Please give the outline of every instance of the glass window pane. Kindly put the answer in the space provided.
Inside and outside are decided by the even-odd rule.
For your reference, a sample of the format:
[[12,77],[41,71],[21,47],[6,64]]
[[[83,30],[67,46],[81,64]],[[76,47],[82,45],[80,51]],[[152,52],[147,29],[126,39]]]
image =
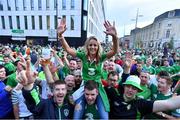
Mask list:
[[34,10],[34,0],[31,0],[31,10]]
[[11,4],[10,6],[11,2],[10,0],[7,0],[7,4],[8,10],[11,10]]
[[10,29],[13,29],[12,22],[12,18],[13,17],[9,16],[9,21]]
[[71,9],[74,9],[75,8],[75,4],[74,0],[71,0]]
[[71,30],[74,30],[74,15],[71,15]]
[[5,29],[5,21],[4,16],[1,16],[2,26],[3,29]]
[[47,16],[47,29],[50,29],[50,16]]
[[35,29],[35,19],[33,15],[32,18],[32,29]]
[[38,9],[41,10],[42,10],[42,0],[38,0]]
[[66,0],[62,0],[62,9],[66,9]]
[[25,29],[27,30],[28,29],[28,25],[27,16],[24,16]]
[[17,29],[20,29],[20,20],[19,16],[16,16],[17,25]]
[[39,16],[39,29],[42,29],[42,16]]
[[1,0],[0,1],[0,11],[4,10],[3,9],[3,5]]

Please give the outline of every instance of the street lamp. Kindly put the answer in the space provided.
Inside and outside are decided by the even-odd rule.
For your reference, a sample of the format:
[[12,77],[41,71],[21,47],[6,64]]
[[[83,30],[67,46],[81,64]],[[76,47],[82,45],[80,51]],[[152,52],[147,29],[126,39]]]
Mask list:
[[139,8],[137,8],[136,18],[135,19],[131,19],[131,21],[135,21],[135,27],[134,32],[135,36],[134,34],[133,47],[135,44],[136,42],[137,44],[136,39],[136,32],[138,20],[139,17],[143,17],[143,15],[139,15]]
[[138,19],[139,17],[143,17],[143,15],[139,15],[139,8],[137,10],[136,17],[137,18],[133,19],[130,20],[135,21],[135,30],[137,27]]

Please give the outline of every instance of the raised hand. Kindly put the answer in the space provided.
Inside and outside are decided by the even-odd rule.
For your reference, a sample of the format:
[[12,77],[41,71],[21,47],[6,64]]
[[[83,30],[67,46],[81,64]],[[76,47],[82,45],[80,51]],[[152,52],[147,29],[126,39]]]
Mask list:
[[126,58],[124,62],[124,67],[127,68],[131,68],[132,64],[132,59],[130,58]]
[[132,59],[130,58],[125,58],[124,65],[124,72],[125,74],[129,74],[130,73],[130,69],[132,65]]
[[49,67],[49,69],[52,74],[56,73],[56,72],[58,69],[58,67],[57,67],[51,62],[48,67]]
[[24,70],[19,73],[16,78],[17,79],[19,83],[23,85],[25,89],[29,89],[28,90],[32,88],[33,84],[35,81],[37,74],[37,73],[31,70],[30,61],[30,59],[28,59],[26,63],[26,70]]
[[58,25],[57,32],[58,32],[58,36],[61,37],[62,37],[62,35],[66,30],[67,29],[66,26],[66,19],[64,18],[62,18]]
[[16,77],[16,78],[20,84],[23,84],[21,85],[26,86],[28,84],[28,80],[26,76],[26,71],[24,70],[20,72]]
[[104,31],[107,35],[111,35],[112,37],[116,37],[117,36],[117,32],[115,27],[115,23],[114,21],[112,26],[111,23],[109,21],[105,21],[104,24],[105,29],[106,27],[106,31]]
[[28,80],[28,84],[34,83],[35,80],[37,76],[37,72],[31,70],[30,59],[28,59],[26,63],[26,75]]

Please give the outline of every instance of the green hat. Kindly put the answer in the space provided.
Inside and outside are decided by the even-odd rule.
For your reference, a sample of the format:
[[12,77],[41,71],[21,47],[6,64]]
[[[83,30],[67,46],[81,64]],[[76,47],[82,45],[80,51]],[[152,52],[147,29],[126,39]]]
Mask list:
[[151,74],[156,74],[156,72],[155,68],[151,67],[149,68],[144,68],[144,70]]
[[156,70],[152,68],[150,68],[149,71],[150,74],[156,74]]
[[176,73],[180,72],[180,66],[178,65],[174,65],[172,66],[175,70],[175,74]]
[[167,71],[171,74],[175,74],[175,69],[172,67],[167,67]]
[[140,80],[141,82],[140,78],[134,75],[130,75],[126,80],[126,82],[122,84],[125,85],[131,85],[137,88],[138,88],[139,92],[143,91],[142,90],[142,89],[140,85]]
[[157,75],[161,70],[160,67],[158,67],[156,68],[155,69]]

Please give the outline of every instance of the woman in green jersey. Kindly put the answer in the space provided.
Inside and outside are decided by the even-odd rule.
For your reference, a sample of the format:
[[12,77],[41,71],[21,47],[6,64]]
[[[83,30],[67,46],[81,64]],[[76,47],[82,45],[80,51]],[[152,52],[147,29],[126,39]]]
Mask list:
[[[97,82],[99,86],[98,85],[99,95],[97,102],[98,109],[99,107],[100,118],[104,119],[108,119],[108,113],[110,109],[110,108],[107,96],[105,91],[103,87],[101,82],[102,70],[102,64],[105,60],[110,58],[116,54],[118,50],[119,45],[118,40],[115,24],[111,25],[112,24],[108,21],[105,21],[104,26],[106,30],[107,31],[104,31],[106,35],[108,35],[112,36],[113,45],[111,50],[109,52],[105,53],[103,51],[100,43],[98,39],[94,36],[92,36],[88,38],[87,39],[84,46],[84,50],[81,52],[75,50],[71,48],[70,47],[67,43],[63,35],[63,34],[66,30],[66,20],[64,19],[62,19],[58,27],[58,36],[61,43],[66,52],[70,54],[71,56],[75,57],[79,57],[82,61],[82,75],[84,82],[88,81],[89,80],[93,80]],[[81,97],[77,100],[76,104],[74,116],[75,119],[79,119],[82,118],[82,114],[81,114],[84,109],[82,97]],[[83,109],[79,109],[78,105],[81,105],[81,107],[79,107]]]

